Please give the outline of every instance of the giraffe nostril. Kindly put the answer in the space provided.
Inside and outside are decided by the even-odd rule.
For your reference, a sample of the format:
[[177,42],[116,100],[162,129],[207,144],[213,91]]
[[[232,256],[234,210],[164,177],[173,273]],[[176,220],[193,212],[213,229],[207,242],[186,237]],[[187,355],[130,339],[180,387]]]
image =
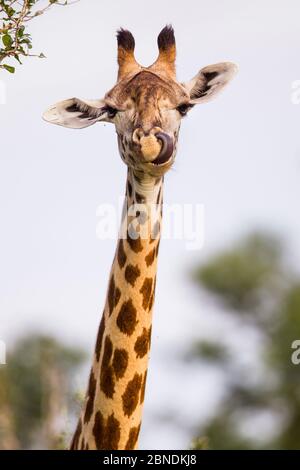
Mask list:
[[134,130],[132,137],[133,142],[137,144],[139,144],[142,137],[145,135],[142,129],[140,128],[138,128]]

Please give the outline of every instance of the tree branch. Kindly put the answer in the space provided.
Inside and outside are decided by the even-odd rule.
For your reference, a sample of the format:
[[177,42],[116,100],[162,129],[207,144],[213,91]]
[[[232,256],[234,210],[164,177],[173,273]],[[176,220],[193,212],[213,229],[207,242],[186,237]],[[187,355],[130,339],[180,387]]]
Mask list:
[[[79,0],[68,1],[50,0],[0,0],[0,70],[4,69],[11,73],[15,73],[15,67],[6,63],[7,59],[12,59],[16,60],[21,64],[21,57],[35,57],[44,58],[44,53],[36,54],[31,54],[30,51],[32,48],[32,40],[31,35],[27,33],[26,27],[28,22],[37,17],[42,15],[55,5],[62,6],[71,5],[78,2]],[[47,4],[39,9],[35,8],[46,2]]]

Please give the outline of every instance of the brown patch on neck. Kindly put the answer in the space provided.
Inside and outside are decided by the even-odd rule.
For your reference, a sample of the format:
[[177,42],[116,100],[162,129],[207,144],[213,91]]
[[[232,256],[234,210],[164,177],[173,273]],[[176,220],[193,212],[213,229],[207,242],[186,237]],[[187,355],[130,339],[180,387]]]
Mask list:
[[96,387],[96,380],[94,376],[93,372],[91,369],[90,375],[88,389],[88,399],[86,404],[86,408],[84,418],[84,423],[85,423],[89,422],[92,415],[94,406],[94,402]]
[[141,238],[138,236],[136,239],[132,238],[131,237],[128,231],[127,232],[127,242],[131,249],[136,253],[138,253],[142,251],[143,249]]
[[140,275],[141,273],[140,268],[139,270],[138,265],[133,266],[133,265],[130,264],[126,267],[125,272],[125,278],[128,283],[133,287],[134,287],[136,280]]
[[126,371],[128,364],[128,352],[124,349],[119,349],[117,348],[114,353],[113,362],[112,364],[117,380],[123,377]]
[[129,300],[123,303],[117,317],[117,326],[119,327],[120,331],[129,336],[131,336],[134,331],[136,326],[138,322],[136,318],[137,318],[137,311],[133,304],[132,300],[130,298]]
[[105,341],[104,351],[102,360],[102,364],[101,367],[104,368],[109,366],[110,360],[112,356],[113,349],[113,345],[111,340],[109,336],[106,336]]
[[114,275],[112,275],[111,278],[109,285],[108,294],[108,301],[109,311],[109,315],[111,315],[115,306],[117,306],[118,303],[121,295],[121,291],[120,290],[115,284]]
[[141,293],[143,297],[143,301],[142,304],[144,309],[147,309],[150,300],[152,288],[153,281],[152,278],[150,278],[146,277],[142,286],[140,290],[140,294]]
[[95,416],[95,420],[93,428],[93,433],[97,450],[117,450],[119,444],[121,432],[120,425],[119,421],[115,417],[113,412],[110,416],[109,415],[106,421],[100,411],[98,411]]
[[102,370],[101,369],[100,387],[103,392],[107,398],[113,398],[113,397],[115,390],[115,384],[112,366],[108,366],[108,367]]
[[131,199],[132,195],[132,186],[129,180],[128,179],[127,184],[128,195]]
[[153,264],[154,260],[156,256],[156,247],[152,249],[148,254],[147,256],[146,254],[145,260],[146,264],[148,267]]
[[141,204],[145,202],[145,197],[141,195],[137,192],[136,191],[134,195],[135,201],[136,203]]
[[140,428],[141,425],[140,425],[136,427],[132,427],[129,432],[129,436],[125,447],[125,450],[134,450],[138,439]]
[[113,347],[112,342],[109,336],[106,336],[102,361],[101,367],[100,382],[100,387],[103,392],[108,398],[112,398],[114,394],[115,390],[115,383],[113,369],[110,363],[112,356],[113,351]]
[[133,379],[128,382],[126,389],[122,396],[123,408],[124,414],[129,417],[132,415],[136,408],[138,404],[139,400],[139,396],[142,383],[142,375],[136,373],[133,378]]
[[114,307],[114,298],[115,286],[114,275],[112,275],[110,281],[108,291],[108,298],[109,314],[111,315],[112,312]]
[[103,337],[105,326],[105,322],[104,313],[103,313],[99,328],[97,337],[96,344],[95,352],[97,361],[99,361],[101,350],[102,345]]
[[119,265],[121,269],[123,268],[126,262],[127,258],[124,248],[123,240],[121,238],[119,241],[118,252],[117,256]]
[[147,353],[149,349],[150,344],[150,340],[151,328],[148,330],[145,328],[143,328],[143,332],[142,333],[137,339],[135,343],[134,349],[136,353],[136,358],[140,358],[144,357]]

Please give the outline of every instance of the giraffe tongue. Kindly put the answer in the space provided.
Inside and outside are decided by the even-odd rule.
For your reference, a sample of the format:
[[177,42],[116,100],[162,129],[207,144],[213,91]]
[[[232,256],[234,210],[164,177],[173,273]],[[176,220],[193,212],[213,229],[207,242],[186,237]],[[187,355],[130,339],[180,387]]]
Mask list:
[[173,139],[167,134],[162,132],[158,132],[155,136],[162,144],[161,150],[157,158],[151,162],[152,164],[159,165],[166,163],[171,157],[173,153],[174,148],[173,143]]

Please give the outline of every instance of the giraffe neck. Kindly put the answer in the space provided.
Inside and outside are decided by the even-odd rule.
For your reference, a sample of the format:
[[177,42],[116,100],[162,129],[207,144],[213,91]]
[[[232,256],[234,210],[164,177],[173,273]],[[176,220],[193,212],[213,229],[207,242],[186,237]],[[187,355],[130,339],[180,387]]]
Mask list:
[[140,429],[146,382],[151,334],[153,308],[162,212],[162,198],[163,180],[133,173],[132,169],[128,171],[125,200],[119,240],[111,271],[105,306],[99,329],[86,398],[85,405],[71,444],[71,449],[136,449]]

